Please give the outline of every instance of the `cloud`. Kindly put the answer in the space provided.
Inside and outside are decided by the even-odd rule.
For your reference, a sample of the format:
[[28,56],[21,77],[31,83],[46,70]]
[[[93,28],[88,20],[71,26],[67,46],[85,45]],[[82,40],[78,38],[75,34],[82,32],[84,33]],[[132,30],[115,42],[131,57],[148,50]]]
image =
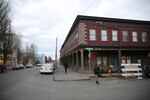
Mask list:
[[58,39],[58,51],[59,51],[77,15],[81,14],[82,15],[87,15],[105,17],[125,18],[130,19],[134,19],[149,20],[150,18],[150,1],[148,0],[141,0],[137,2],[136,0],[11,0],[12,2],[12,7],[13,19],[12,17],[13,23],[12,21],[13,26],[17,33],[21,33],[24,36],[23,39],[25,43],[32,43],[34,42],[38,47],[38,52],[46,53],[47,54],[51,55],[54,60],[55,54],[55,44],[56,36]]

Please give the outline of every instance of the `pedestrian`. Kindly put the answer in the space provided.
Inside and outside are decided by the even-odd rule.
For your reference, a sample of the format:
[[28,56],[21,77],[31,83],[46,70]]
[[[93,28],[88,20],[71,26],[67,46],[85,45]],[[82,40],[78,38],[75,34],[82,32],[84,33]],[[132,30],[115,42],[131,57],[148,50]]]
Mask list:
[[94,73],[96,78],[96,84],[99,85],[99,80],[98,79],[100,70],[99,67],[96,66],[94,69]]
[[4,65],[0,64],[0,69],[1,73],[4,73]]
[[67,63],[64,64],[65,72],[66,73],[67,73],[68,65]]

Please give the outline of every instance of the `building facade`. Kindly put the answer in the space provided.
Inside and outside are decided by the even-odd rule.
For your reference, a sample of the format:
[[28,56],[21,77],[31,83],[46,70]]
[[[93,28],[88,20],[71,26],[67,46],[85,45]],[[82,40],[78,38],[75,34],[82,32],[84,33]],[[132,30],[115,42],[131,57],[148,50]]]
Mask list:
[[113,69],[112,70],[117,72],[120,71],[122,62],[123,63],[140,63],[142,68],[142,66],[150,66],[150,21],[132,20],[126,19],[106,18],[102,17],[84,16],[78,15],[75,20],[64,42],[60,51],[60,61],[63,63],[67,63],[73,70],[80,71],[87,71],[92,72],[93,68],[96,66],[101,66],[104,71],[108,71],[111,67]]

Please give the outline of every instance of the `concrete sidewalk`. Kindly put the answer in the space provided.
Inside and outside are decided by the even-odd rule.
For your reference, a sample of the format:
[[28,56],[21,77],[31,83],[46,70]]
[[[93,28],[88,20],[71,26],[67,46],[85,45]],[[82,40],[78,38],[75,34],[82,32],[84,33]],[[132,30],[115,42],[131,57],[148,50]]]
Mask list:
[[[95,79],[95,75],[93,74],[84,74],[86,73],[83,74],[78,72],[74,72],[71,70],[69,68],[67,73],[65,73],[65,71],[64,66],[60,65],[58,65],[58,67],[55,72],[54,74],[54,78],[53,76],[54,81],[76,81],[87,80],[91,80]],[[99,79],[103,80],[108,80],[121,79],[119,78],[121,75],[121,73],[114,73],[113,72],[112,77],[108,77],[110,76],[107,74],[103,74],[102,76],[104,77]]]
[[54,74],[54,78],[53,76],[54,81],[77,81],[86,80],[90,80],[91,78],[90,79],[91,74],[83,74],[76,72],[71,71],[73,70],[68,69],[67,73],[65,73],[65,70],[63,66],[62,65],[58,65],[58,66]]

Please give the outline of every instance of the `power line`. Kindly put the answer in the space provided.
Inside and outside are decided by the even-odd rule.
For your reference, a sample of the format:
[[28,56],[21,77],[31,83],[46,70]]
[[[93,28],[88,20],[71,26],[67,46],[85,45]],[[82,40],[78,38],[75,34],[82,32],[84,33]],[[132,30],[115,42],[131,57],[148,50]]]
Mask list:
[[110,10],[111,9],[113,4],[115,1],[116,0],[112,0],[109,5],[107,9],[105,11],[103,15],[107,14],[108,10],[109,12]]
[[87,11],[92,5],[95,0],[92,0],[83,13],[86,13]]

